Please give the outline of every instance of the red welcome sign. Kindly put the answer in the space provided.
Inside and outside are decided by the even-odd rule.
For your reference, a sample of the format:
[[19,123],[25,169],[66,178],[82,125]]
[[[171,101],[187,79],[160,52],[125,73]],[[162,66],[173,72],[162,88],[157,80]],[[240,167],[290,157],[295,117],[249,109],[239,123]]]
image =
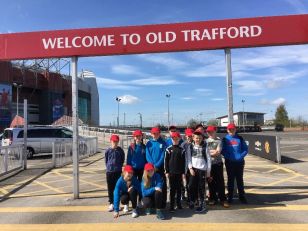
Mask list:
[[0,60],[25,59],[60,57],[83,56],[97,56],[131,54],[184,51],[202,50],[267,46],[301,44],[308,43],[308,14],[300,15],[265,17],[221,20],[181,23],[120,27],[65,30],[33,32],[5,34],[0,34]]

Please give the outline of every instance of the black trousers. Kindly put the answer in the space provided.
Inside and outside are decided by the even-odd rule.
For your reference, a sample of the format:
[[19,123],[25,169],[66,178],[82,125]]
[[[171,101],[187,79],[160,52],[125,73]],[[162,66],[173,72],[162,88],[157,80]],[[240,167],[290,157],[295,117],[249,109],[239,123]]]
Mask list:
[[176,201],[177,205],[180,205],[181,203],[181,194],[182,178],[182,174],[169,174],[170,193],[170,207],[173,208],[174,208],[175,204],[175,195],[176,197]]
[[219,199],[221,202],[226,200],[225,191],[225,185],[223,171],[223,163],[221,162],[222,163],[213,164],[211,168],[211,177],[214,179],[208,184],[209,188],[210,196],[209,200],[217,201],[219,197]]
[[107,172],[106,175],[107,183],[108,193],[109,203],[112,204],[113,204],[113,193],[117,182],[121,175],[121,172]]
[[186,181],[186,185],[184,185],[184,181],[182,180],[181,179],[182,187],[181,185],[182,189],[182,198],[186,197],[185,196],[186,193],[187,198],[188,202],[190,200],[189,187],[189,179],[190,175],[189,170],[185,175]]
[[159,169],[156,171],[159,175],[160,174],[161,177],[163,181],[162,194],[162,208],[166,208],[167,196],[167,190],[166,177],[164,172],[164,168],[163,167]]
[[205,194],[206,188],[205,190],[206,184],[206,171],[201,170],[197,169],[194,168],[195,176],[192,176],[191,174],[189,181],[190,200],[191,202],[195,202],[197,201],[199,195],[200,202],[203,203],[205,202]]
[[124,205],[128,205],[129,203],[130,200],[132,204],[132,208],[135,209],[136,209],[137,205],[137,194],[138,194],[136,190],[134,188],[129,192],[123,193],[120,198],[121,203]]
[[244,160],[240,162],[234,162],[226,159],[225,162],[226,169],[228,177],[228,183],[227,181],[228,191],[228,195],[229,199],[233,199],[234,182],[236,178],[239,197],[241,197],[245,196],[244,185],[243,177],[245,162]]
[[154,191],[156,192],[154,194],[150,196],[146,196],[142,198],[143,203],[145,208],[147,209],[151,208],[162,209],[162,203],[163,193],[158,191]]
[[[142,169],[134,169],[134,175],[138,180],[141,184],[142,180],[144,170]],[[138,201],[141,201],[142,197],[142,196],[141,192],[138,197]]]

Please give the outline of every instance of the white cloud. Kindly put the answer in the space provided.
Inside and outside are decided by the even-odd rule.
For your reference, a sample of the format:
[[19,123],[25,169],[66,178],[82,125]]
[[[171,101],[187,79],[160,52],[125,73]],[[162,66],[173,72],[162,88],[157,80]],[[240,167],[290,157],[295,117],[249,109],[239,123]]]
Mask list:
[[99,87],[107,89],[111,89],[128,90],[132,90],[139,89],[135,86],[127,85],[126,82],[112,79],[106,78],[97,77],[96,80]]
[[162,65],[170,69],[177,69],[185,67],[189,64],[188,63],[170,56],[169,54],[147,54],[145,55],[139,55],[137,56],[143,59],[143,60]]
[[210,100],[215,101],[224,101],[226,99],[222,98],[213,98]]
[[135,80],[129,81],[130,84],[142,86],[162,86],[171,85],[180,84],[182,83],[174,79],[169,78],[165,76],[161,76],[159,77],[154,77],[141,79],[137,79]]
[[125,95],[117,97],[121,99],[120,103],[123,104],[134,104],[140,102],[140,99],[138,97],[130,95]]
[[261,104],[266,105],[277,105],[286,104],[286,99],[281,97],[273,100],[262,99],[260,102]]
[[195,89],[195,93],[196,91],[199,95],[206,96],[212,95],[213,91],[212,89],[198,88],[199,89]]
[[116,74],[130,75],[134,75],[141,76],[147,75],[148,74],[144,74],[139,71],[138,68],[135,67],[131,65],[127,65],[121,64],[119,65],[114,65],[110,68],[112,68],[112,72]]
[[182,97],[179,99],[186,100],[193,100],[195,98],[193,97]]
[[307,9],[304,4],[303,1],[299,0],[284,0],[288,3],[298,12],[296,13],[304,14],[302,13],[307,13]]

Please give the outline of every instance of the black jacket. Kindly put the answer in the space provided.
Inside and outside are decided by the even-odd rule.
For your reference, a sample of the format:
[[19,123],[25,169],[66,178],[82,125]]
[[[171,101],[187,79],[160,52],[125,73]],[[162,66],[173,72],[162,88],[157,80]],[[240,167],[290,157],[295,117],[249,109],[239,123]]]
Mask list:
[[185,151],[181,146],[177,145],[172,145],[166,149],[165,158],[165,171],[166,173],[175,174],[185,174],[185,167],[186,163],[185,158]]

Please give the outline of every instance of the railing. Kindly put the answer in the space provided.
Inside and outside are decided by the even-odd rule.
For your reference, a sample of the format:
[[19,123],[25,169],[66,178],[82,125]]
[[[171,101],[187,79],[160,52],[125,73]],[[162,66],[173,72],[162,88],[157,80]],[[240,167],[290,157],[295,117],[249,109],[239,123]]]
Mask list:
[[23,156],[24,146],[22,145],[13,145],[9,146],[1,146],[0,149],[0,177],[4,176],[5,175],[18,170],[22,170],[23,166]]
[[[52,149],[52,159],[53,167],[62,167],[66,165],[70,164],[73,162],[72,157],[72,142],[71,142],[55,141],[57,142],[53,142]],[[97,137],[83,137],[83,138],[79,140],[79,158],[80,160],[88,157],[97,153],[98,149],[98,141]]]

